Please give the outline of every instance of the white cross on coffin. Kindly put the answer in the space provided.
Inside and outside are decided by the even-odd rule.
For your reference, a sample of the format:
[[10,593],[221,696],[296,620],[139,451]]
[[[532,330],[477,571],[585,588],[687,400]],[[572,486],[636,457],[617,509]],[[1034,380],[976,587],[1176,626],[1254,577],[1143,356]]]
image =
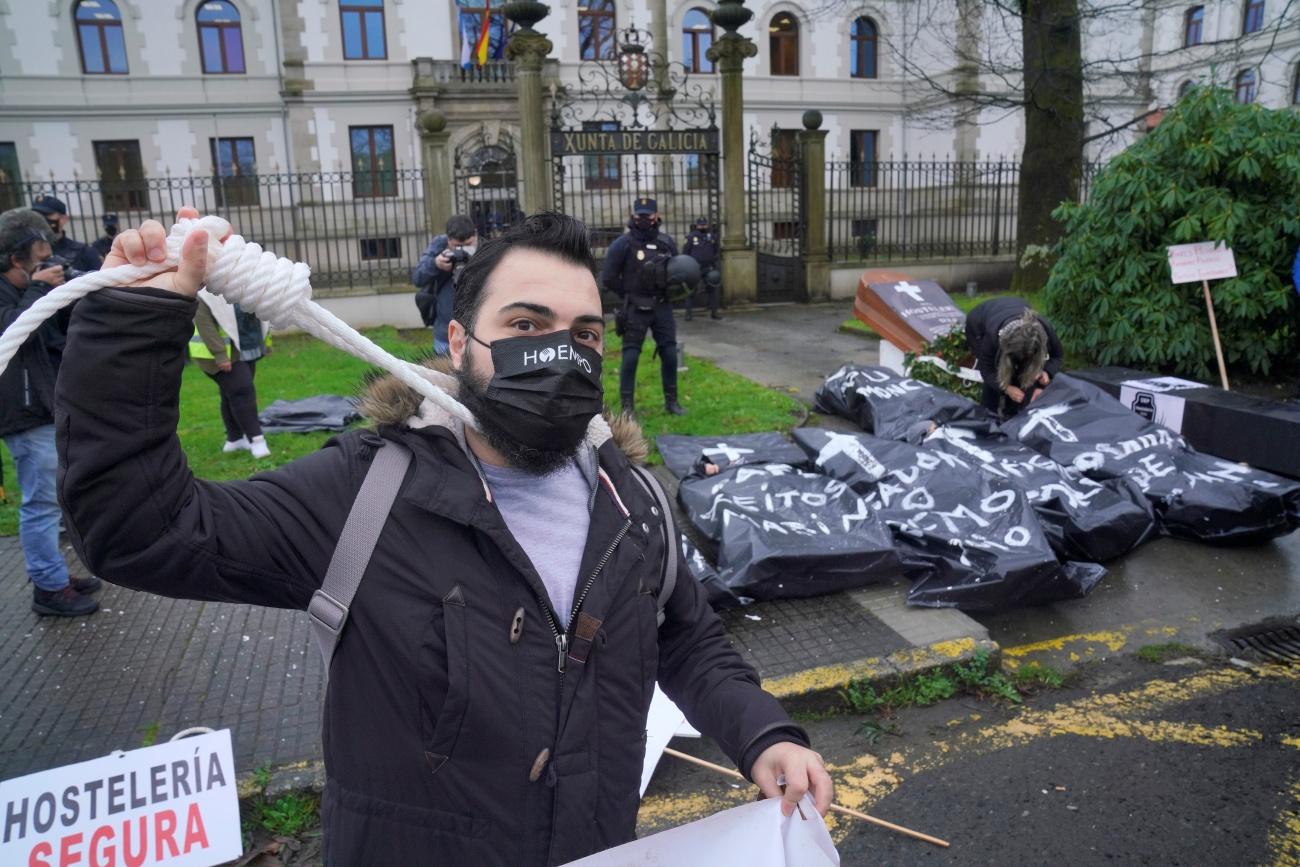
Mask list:
[[896,284],[894,288],[897,293],[909,295],[914,300],[919,303],[923,302],[922,291],[920,287],[907,281],[903,281]]

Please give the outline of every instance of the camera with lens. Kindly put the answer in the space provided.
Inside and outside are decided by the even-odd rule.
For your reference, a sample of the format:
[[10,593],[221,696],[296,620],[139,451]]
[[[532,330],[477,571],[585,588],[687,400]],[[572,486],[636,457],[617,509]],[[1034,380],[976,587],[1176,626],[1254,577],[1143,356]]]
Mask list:
[[65,282],[73,280],[85,275],[87,272],[72,267],[71,262],[67,259],[57,254],[53,254],[40,263],[35,267],[34,271],[39,271],[46,268],[58,266],[62,267]]
[[452,265],[454,270],[462,267],[469,261],[471,254],[462,248],[448,250],[447,255],[448,260]]

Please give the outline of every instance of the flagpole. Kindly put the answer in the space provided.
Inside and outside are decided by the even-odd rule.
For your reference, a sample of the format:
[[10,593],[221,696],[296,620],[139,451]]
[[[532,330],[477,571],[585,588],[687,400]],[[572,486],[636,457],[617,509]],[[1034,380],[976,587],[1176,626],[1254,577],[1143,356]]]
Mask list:
[[[858,811],[835,804],[831,804],[830,811],[859,819],[907,836],[944,848],[949,848],[949,842],[869,815]],[[670,748],[664,748],[664,754],[714,771],[745,782],[749,782],[738,772],[727,768]]]

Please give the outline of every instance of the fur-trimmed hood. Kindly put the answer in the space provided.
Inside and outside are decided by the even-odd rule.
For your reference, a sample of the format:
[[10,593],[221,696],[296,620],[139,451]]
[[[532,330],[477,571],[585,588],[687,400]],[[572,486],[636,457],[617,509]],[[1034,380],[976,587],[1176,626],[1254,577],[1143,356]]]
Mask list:
[[[376,424],[403,425],[415,428],[434,426],[442,426],[454,429],[454,422],[451,416],[389,373],[380,371],[369,376],[360,396],[358,410],[365,418]],[[610,438],[631,462],[642,465],[649,454],[649,445],[639,424],[632,418],[624,414],[611,414],[607,408],[602,417],[594,420],[587,439],[596,447]],[[451,373],[451,361],[444,356],[431,355],[420,362],[423,367],[443,373]]]

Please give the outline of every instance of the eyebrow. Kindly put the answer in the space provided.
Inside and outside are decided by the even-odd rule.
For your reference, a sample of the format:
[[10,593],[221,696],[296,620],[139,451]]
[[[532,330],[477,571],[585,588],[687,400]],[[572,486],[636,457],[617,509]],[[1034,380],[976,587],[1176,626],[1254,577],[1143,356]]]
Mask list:
[[[544,305],[520,301],[503,306],[498,312],[503,313],[518,309],[522,309],[554,321],[557,317],[554,310]],[[604,316],[594,314],[584,314],[574,318],[573,324],[604,324]]]

